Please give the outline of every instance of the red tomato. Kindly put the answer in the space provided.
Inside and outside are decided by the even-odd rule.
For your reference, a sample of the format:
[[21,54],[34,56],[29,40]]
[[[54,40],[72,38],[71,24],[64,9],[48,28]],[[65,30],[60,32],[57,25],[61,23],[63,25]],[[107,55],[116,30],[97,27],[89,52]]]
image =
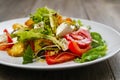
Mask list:
[[72,60],[75,58],[75,55],[71,54],[73,53],[67,52],[62,52],[58,54],[50,56],[49,53],[51,52],[49,51],[47,52],[46,53],[46,60],[47,64],[52,65],[50,64],[55,64],[64,62]]
[[13,41],[8,31],[6,30],[8,29],[4,29],[4,33],[5,32],[7,37],[7,41],[8,43],[12,43]]
[[65,37],[68,41],[72,41],[76,42],[79,46],[79,47],[85,49],[83,48],[87,48],[90,44],[92,40],[91,36],[88,30],[86,29],[80,28],[80,29],[69,34],[65,35]]
[[88,47],[87,47],[83,49],[80,48],[76,42],[72,41],[68,44],[70,45],[68,46],[70,51],[75,54],[75,55],[80,56],[91,48],[90,44]]

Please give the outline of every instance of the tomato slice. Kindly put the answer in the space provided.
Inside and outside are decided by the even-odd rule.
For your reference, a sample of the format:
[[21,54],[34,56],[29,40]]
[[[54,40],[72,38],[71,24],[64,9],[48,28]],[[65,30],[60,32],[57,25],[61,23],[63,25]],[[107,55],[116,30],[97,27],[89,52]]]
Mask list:
[[50,51],[49,51],[47,52],[46,53],[46,60],[47,64],[52,65],[50,64],[55,64],[64,62],[72,60],[75,58],[75,55],[71,54],[73,53],[67,52],[63,52],[56,54],[52,56],[49,55]]
[[68,46],[70,51],[76,55],[77,56],[82,56],[82,54],[89,50],[91,47],[90,45],[87,47],[83,49],[79,47],[77,43],[73,41],[72,40],[69,44],[69,46]]
[[72,41],[76,42],[79,46],[79,47],[85,49],[83,48],[87,48],[90,44],[92,40],[91,36],[88,30],[86,29],[80,28],[80,29],[69,34],[65,35],[65,37],[68,41]]
[[91,48],[90,44],[92,41],[92,39],[90,33],[87,29],[81,28],[80,29],[69,34],[65,35],[65,37],[69,42],[69,43],[68,47],[71,52],[78,56],[82,56],[82,54],[89,50]]
[[12,43],[13,41],[7,29],[4,29],[4,33],[5,32],[7,37],[7,41],[8,43]]

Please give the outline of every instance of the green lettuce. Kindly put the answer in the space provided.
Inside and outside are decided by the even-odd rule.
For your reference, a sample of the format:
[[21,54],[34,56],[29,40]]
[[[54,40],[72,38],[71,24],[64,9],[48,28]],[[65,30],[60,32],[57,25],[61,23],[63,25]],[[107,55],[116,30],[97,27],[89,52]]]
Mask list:
[[57,26],[57,17],[56,19],[57,15],[57,12],[53,10],[46,7],[42,7],[44,8],[38,8],[36,12],[32,14],[31,13],[31,18],[35,23],[36,24],[40,22],[43,22],[44,23],[44,27],[46,30],[50,30],[55,34]]
[[30,17],[35,23],[38,23],[42,21],[46,23],[44,24],[50,24],[49,21],[50,23],[49,18],[49,14],[51,13],[55,13],[55,11],[46,7],[42,7],[44,8],[38,8],[35,13],[31,14]]
[[107,46],[105,45],[103,46],[101,46],[94,48],[83,54],[80,61],[82,62],[91,61],[101,57],[105,56],[107,50]]

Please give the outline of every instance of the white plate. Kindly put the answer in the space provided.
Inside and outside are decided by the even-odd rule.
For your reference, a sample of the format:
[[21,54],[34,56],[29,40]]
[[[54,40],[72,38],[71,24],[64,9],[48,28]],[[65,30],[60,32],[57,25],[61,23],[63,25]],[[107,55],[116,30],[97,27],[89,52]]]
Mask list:
[[[32,69],[57,69],[68,68],[79,67],[88,65],[96,63],[107,59],[111,57],[117,53],[120,49],[120,33],[119,33],[113,29],[108,26],[106,26],[106,25],[91,21],[85,20],[80,20],[84,23],[82,24],[89,25],[92,27],[92,31],[98,32],[102,35],[103,39],[107,42],[108,48],[107,55],[103,57],[89,62],[81,63],[76,63],[72,61],[64,63],[52,65],[48,65],[44,62],[36,62],[28,64],[23,65],[22,63],[22,59],[21,57],[17,58],[19,57],[13,57],[9,56],[6,52],[2,51],[0,51],[0,64],[1,64],[9,66],[21,68]],[[3,22],[0,23],[0,34],[2,34],[4,28],[5,30],[5,28],[8,29],[9,31],[13,31],[12,30],[11,26],[15,23],[23,23],[29,18],[22,18],[20,19],[16,19]]]

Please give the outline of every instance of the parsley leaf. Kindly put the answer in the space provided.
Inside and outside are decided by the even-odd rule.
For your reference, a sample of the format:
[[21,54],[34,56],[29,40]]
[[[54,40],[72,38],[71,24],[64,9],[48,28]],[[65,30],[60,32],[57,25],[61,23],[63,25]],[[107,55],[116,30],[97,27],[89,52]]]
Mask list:
[[33,61],[33,57],[34,53],[31,47],[30,46],[29,44],[23,55],[23,64],[32,63]]

